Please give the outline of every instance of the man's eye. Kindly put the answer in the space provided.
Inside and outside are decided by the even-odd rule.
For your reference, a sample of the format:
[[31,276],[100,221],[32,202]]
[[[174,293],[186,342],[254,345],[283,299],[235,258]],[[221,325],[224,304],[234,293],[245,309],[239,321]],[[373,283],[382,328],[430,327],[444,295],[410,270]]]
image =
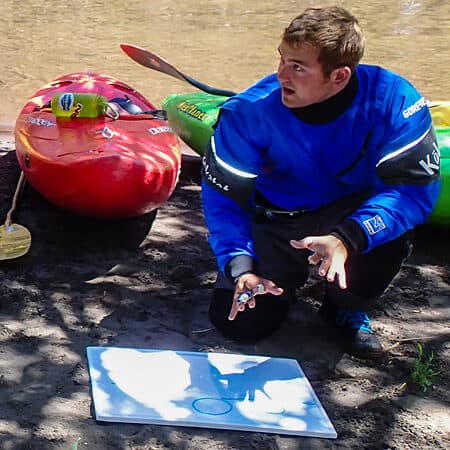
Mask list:
[[293,66],[293,70],[297,72],[302,72],[304,70],[302,66],[298,64],[294,64]]

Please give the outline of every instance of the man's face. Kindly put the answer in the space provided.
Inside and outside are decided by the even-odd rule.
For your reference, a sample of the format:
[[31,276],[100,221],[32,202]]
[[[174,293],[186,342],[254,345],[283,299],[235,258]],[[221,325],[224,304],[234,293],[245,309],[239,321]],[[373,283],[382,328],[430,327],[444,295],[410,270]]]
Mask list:
[[330,97],[336,93],[336,87],[331,78],[326,78],[323,73],[322,65],[318,62],[319,49],[307,44],[302,44],[295,48],[290,46],[284,42],[279,45],[280,60],[277,75],[282,91],[282,103],[286,106],[292,108],[303,107],[320,102]]

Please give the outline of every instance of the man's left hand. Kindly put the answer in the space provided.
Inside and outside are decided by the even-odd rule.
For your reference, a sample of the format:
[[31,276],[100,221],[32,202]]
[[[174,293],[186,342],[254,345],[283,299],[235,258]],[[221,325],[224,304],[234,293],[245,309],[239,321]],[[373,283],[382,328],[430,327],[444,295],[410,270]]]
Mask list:
[[333,282],[337,276],[340,288],[345,290],[347,286],[345,268],[345,263],[348,257],[348,253],[347,249],[341,240],[332,235],[327,235],[323,236],[309,236],[303,239],[290,241],[291,246],[297,249],[309,249],[312,253],[308,259],[311,264],[316,264],[320,263],[319,271],[319,275],[326,278],[328,282]]

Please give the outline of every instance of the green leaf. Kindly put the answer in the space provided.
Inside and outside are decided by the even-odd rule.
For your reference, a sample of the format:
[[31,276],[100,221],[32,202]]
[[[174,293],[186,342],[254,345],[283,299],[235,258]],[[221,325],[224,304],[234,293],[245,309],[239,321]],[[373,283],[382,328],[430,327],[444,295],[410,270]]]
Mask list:
[[418,354],[415,360],[413,369],[411,375],[413,382],[425,392],[431,387],[433,386],[435,379],[441,372],[434,369],[434,352],[431,352],[426,358],[424,352],[424,347],[420,342],[417,345]]

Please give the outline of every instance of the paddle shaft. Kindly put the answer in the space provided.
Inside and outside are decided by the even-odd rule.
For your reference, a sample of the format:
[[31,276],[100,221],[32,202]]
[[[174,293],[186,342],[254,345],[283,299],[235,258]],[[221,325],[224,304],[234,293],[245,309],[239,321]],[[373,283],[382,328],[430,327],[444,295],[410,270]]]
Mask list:
[[31,232],[25,227],[16,223],[12,223],[11,218],[14,211],[17,205],[17,200],[24,185],[25,181],[25,177],[23,171],[21,171],[20,175],[13,198],[11,206],[6,216],[6,219],[4,224],[0,226],[0,260],[7,260],[20,257],[24,255],[29,251],[31,244]]
[[212,87],[201,82],[183,73],[165,60],[157,55],[143,48],[129,44],[120,44],[121,49],[132,59],[136,62],[146,67],[166,74],[183,81],[187,82],[193,86],[203,91],[214,95],[218,95],[230,97],[236,95],[236,92]]
[[7,213],[5,221],[5,228],[9,227],[11,223],[11,219],[12,215],[16,208],[17,204],[17,200],[20,193],[25,183],[25,177],[23,171],[21,171],[19,179],[16,188],[13,198],[11,206],[8,212]]

